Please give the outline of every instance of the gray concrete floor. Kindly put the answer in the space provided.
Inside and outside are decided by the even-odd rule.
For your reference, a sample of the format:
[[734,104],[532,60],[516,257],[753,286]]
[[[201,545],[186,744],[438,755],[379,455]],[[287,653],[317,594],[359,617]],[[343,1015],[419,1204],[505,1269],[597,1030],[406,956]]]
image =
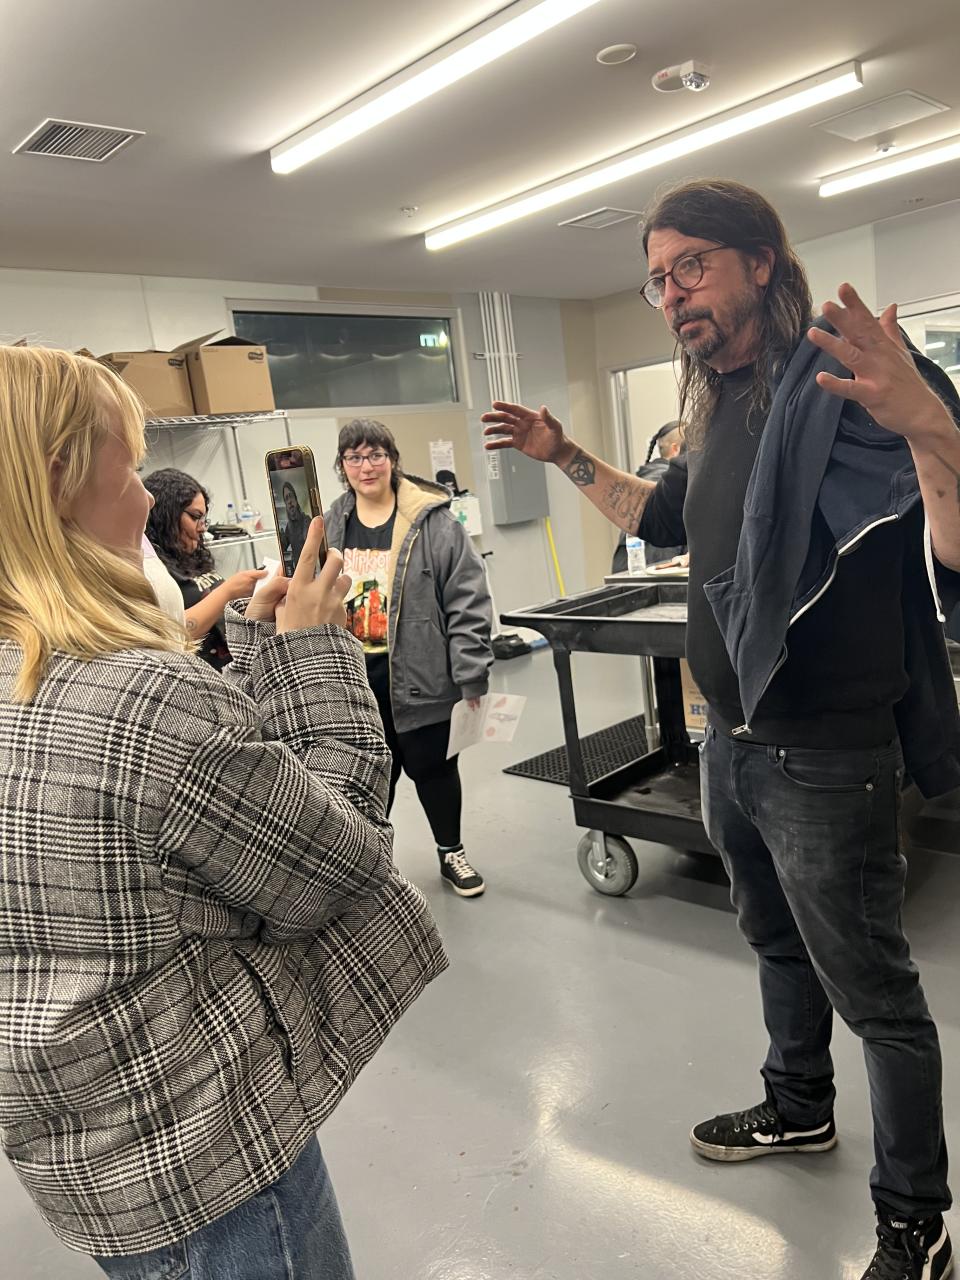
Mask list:
[[[514,744],[478,746],[464,756],[465,841],[490,886],[484,898],[462,902],[440,885],[428,830],[410,783],[402,782],[395,815],[398,865],[430,895],[453,965],[408,1015],[321,1134],[362,1280],[858,1280],[872,1249],[872,1214],[866,1186],[872,1147],[866,1081],[859,1044],[841,1024],[835,1034],[840,1146],[827,1156],[786,1157],[727,1167],[698,1160],[686,1141],[691,1124],[724,1109],[751,1105],[763,1096],[757,1068],[765,1047],[752,955],[737,935],[718,861],[640,844],[641,880],[626,899],[604,899],[588,889],[575,864],[577,832],[564,788],[503,776],[502,767],[563,740],[553,670],[548,652],[497,666],[496,687],[529,696],[526,716]],[[955,1150],[960,1138],[960,947],[953,904],[960,898],[960,857],[915,851],[905,917],[944,1046],[948,1135]],[[41,1223],[7,1165],[0,1160],[0,1276],[5,1280],[91,1280],[101,1272],[89,1261],[62,1248]],[[633,713],[638,703],[634,662],[582,654],[574,664],[584,734]]]

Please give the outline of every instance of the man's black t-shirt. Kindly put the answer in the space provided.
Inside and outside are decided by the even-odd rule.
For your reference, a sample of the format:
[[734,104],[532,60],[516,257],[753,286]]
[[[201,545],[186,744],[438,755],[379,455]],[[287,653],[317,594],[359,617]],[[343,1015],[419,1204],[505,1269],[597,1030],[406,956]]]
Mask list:
[[[863,747],[882,745],[896,736],[893,708],[907,689],[900,589],[907,550],[920,554],[923,515],[919,506],[903,520],[878,527],[866,535],[856,550],[839,559],[833,585],[789,628],[786,660],[769,686],[752,721],[750,740],[786,746]],[[743,724],[737,678],[703,587],[704,583],[735,564],[742,523],[744,499],[762,435],[764,415],[749,412],[753,368],[722,375],[720,397],[702,446],[673,462],[646,505],[637,533],[640,538],[664,546],[686,541],[690,552],[687,653],[693,675],[710,708],[712,723],[727,733]]]

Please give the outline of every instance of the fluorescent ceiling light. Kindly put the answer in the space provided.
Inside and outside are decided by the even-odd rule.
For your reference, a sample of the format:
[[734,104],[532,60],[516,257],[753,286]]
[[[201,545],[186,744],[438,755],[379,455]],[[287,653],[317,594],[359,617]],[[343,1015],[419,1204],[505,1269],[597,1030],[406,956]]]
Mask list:
[[942,341],[937,341],[925,344],[925,351],[928,351],[942,349],[946,347],[946,340]]
[[519,0],[497,14],[271,149],[271,166],[276,173],[290,173],[444,89],[599,2],[595,0]]
[[440,225],[425,235],[427,249],[438,250],[512,222],[762,127],[858,89],[862,84],[859,62],[850,62],[754,100],[659,139],[654,140],[500,203],[486,210]]
[[949,139],[900,154],[897,158],[852,170],[823,180],[819,188],[819,195],[825,198],[960,159],[960,136]]

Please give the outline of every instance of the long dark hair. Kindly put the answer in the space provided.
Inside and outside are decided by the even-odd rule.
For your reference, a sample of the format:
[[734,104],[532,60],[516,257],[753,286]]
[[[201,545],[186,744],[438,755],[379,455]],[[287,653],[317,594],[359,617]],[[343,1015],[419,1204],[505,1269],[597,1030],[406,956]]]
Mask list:
[[206,489],[190,475],[174,468],[165,468],[154,472],[144,478],[144,486],[156,500],[147,520],[146,535],[166,567],[179,576],[193,578],[211,572],[215,564],[213,555],[202,539],[196,552],[187,554],[180,544],[181,531],[180,526],[181,517],[198,493],[202,495],[209,510],[210,498]]
[[399,451],[393,434],[383,423],[373,419],[357,418],[346,424],[341,430],[339,435],[337,455],[334,462],[335,469],[345,487],[350,487],[342,461],[344,454],[355,450],[363,445],[385,450],[391,460],[392,466],[391,483],[395,493],[403,474]]
[[[777,212],[762,195],[741,183],[722,179],[700,179],[672,187],[658,195],[642,223],[642,244],[645,255],[652,231],[671,229],[686,235],[733,247],[749,255],[768,248],[773,254],[771,277],[763,292],[759,325],[759,343],[751,395],[750,416],[766,414],[770,404],[770,386],[812,320],[812,300],[804,268],[788,241],[786,230]],[[680,348],[679,417],[686,423],[685,438],[688,448],[700,447],[719,395],[720,375],[699,358]]]

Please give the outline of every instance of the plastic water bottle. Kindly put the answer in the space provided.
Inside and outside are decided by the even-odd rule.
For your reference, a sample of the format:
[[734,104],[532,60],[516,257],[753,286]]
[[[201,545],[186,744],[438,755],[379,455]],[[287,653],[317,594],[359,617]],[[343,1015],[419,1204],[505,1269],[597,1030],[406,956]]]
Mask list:
[[239,515],[239,523],[248,536],[252,536],[256,528],[256,514],[250,502],[244,500]]
[[627,561],[628,572],[632,574],[640,574],[646,569],[644,545],[641,539],[634,535],[628,535],[626,539]]
[[224,523],[228,525],[235,525],[239,523],[236,508],[233,502],[227,502],[225,512]]

